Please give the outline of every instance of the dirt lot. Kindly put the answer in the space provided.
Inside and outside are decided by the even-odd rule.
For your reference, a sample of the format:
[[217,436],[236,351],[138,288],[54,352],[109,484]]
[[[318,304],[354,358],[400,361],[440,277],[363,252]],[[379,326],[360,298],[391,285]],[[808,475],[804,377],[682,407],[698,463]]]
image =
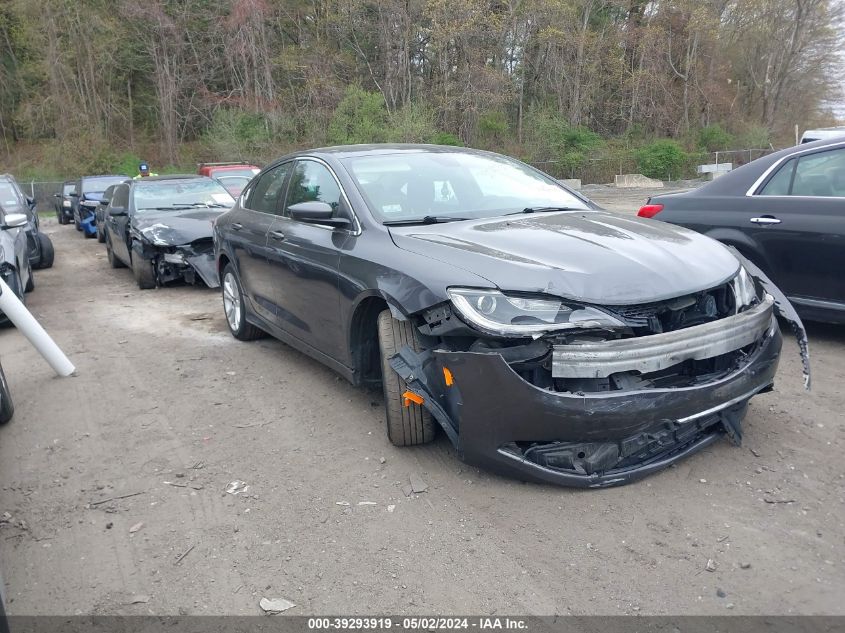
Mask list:
[[[285,597],[298,605],[287,613],[447,613],[622,614],[845,613],[845,428],[842,377],[845,373],[845,328],[811,327],[814,391],[804,394],[795,342],[787,341],[775,393],[758,396],[751,405],[742,449],[722,442],[668,470],[628,487],[586,492],[516,482],[462,465],[443,434],[433,445],[412,449],[393,448],[385,437],[380,395],[352,388],[327,369],[273,339],[240,344],[227,333],[218,292],[192,287],[139,292],[129,271],[109,269],[102,246],[55,222],[44,224],[56,242],[56,267],[37,274],[29,306],[77,365],[78,377],[58,379],[16,330],[0,331],[0,352],[17,407],[14,420],[0,431],[0,560],[12,614],[256,614],[260,597]],[[427,491],[406,497],[402,490],[412,474],[428,484]],[[628,191],[618,210],[636,209],[646,195]],[[244,493],[227,495],[226,486],[237,479],[249,485]]]

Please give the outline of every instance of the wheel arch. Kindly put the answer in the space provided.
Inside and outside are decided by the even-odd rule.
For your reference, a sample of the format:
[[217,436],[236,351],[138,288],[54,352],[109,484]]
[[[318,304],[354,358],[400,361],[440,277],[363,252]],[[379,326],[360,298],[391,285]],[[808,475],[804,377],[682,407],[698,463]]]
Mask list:
[[[379,291],[371,291],[363,294],[357,299],[349,321],[348,340],[348,346],[353,368],[354,384],[358,385],[366,383],[377,384],[381,379],[381,371],[378,338],[378,315],[386,309],[390,309],[396,318],[403,320],[407,318],[394,301]],[[400,316],[396,317],[397,311]]]

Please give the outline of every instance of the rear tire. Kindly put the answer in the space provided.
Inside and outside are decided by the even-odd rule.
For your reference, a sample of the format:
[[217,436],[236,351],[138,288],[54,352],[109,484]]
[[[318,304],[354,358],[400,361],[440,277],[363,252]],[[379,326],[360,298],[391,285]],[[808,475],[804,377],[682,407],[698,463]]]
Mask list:
[[121,260],[114,254],[110,238],[106,235],[106,244],[107,256],[110,266],[115,269],[122,268],[126,267],[124,262]]
[[225,317],[231,333],[237,340],[248,341],[264,337],[267,333],[247,321],[243,291],[238,277],[232,264],[227,264],[224,268],[221,278],[221,287]]
[[381,358],[382,380],[386,413],[386,425],[388,438],[395,446],[409,446],[427,443],[434,439],[436,428],[430,413],[421,405],[412,402],[408,407],[404,406],[403,394],[408,388],[406,383],[398,376],[389,363],[389,359],[405,345],[409,345],[414,351],[421,351],[416,331],[410,321],[400,321],[393,318],[389,310],[385,310],[378,315],[378,333]]
[[140,290],[153,289],[156,287],[156,279],[154,266],[152,261],[143,258],[139,255],[133,255],[131,258],[132,270]]
[[12,419],[14,412],[14,406],[6,378],[1,364],[0,367],[0,426],[8,422]]
[[36,238],[40,243],[41,256],[39,262],[36,267],[38,269],[47,269],[52,267],[54,262],[55,253],[53,244],[50,238],[45,234],[39,232]]
[[101,226],[98,222],[97,227],[97,231],[96,235],[98,243],[104,243],[106,238],[105,239],[105,235],[104,230],[102,230]]

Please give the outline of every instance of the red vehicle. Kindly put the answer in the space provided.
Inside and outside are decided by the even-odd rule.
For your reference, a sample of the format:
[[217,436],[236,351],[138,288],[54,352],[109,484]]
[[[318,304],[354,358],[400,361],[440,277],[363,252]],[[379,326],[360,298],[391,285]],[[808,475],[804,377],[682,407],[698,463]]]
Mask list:
[[243,162],[225,162],[221,163],[198,163],[198,174],[213,178],[220,182],[224,187],[233,197],[237,198],[250,180],[260,171],[259,167]]

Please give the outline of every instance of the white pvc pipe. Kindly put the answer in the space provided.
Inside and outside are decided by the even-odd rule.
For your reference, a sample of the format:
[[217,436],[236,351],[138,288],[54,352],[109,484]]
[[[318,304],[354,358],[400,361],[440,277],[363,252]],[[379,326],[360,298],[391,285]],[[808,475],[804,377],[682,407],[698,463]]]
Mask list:
[[75,367],[24,305],[2,278],[0,278],[0,309],[7,317],[26,337],[59,376],[69,376],[75,371]]

